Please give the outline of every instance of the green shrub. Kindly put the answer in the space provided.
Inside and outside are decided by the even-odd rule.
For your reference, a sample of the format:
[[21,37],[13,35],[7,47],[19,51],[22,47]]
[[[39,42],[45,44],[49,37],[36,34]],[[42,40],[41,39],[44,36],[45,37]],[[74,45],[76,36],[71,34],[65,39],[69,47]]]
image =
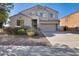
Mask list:
[[23,34],[21,35],[26,34],[26,30],[23,28],[16,28],[18,27],[14,28],[6,27],[8,28],[4,28],[4,31],[6,31],[6,33],[11,34],[21,34],[19,35]]
[[37,30],[33,28],[27,27],[23,27],[17,28],[19,27],[13,28],[9,28],[11,27],[7,28],[4,28],[5,31],[9,34],[13,34],[22,35],[26,35],[27,34],[29,36],[33,36],[37,34]]
[[26,32],[24,29],[18,29],[17,32],[17,34],[23,35],[27,33]]

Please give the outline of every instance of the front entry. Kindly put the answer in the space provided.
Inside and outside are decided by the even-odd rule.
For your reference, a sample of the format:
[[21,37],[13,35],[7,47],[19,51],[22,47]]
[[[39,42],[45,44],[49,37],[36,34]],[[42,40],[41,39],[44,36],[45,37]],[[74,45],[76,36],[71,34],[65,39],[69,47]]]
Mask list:
[[32,28],[33,26],[36,30],[37,28],[37,19],[32,19]]

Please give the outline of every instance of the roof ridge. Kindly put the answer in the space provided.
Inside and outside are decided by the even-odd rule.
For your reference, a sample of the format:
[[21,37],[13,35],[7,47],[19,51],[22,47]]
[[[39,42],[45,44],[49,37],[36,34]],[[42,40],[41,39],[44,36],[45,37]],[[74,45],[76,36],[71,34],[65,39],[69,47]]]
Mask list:
[[[16,14],[21,13],[25,11],[38,6],[41,7],[50,9],[56,11],[57,12],[59,12],[47,6],[43,6],[39,4],[37,5],[35,5],[26,9],[19,12]],[[13,14],[13,16],[14,16],[14,15]]]
[[74,12],[73,12],[68,15],[65,16],[59,19],[61,19],[67,17],[78,12],[79,12],[79,10],[78,10]]
[[26,15],[21,12],[19,14],[32,18],[30,16]]

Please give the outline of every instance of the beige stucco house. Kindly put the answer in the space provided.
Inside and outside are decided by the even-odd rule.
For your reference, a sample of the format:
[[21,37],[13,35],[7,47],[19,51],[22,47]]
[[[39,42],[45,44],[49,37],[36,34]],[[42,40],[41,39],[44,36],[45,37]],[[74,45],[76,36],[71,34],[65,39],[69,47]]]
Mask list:
[[11,23],[10,22],[10,27],[14,28],[20,26],[28,26],[36,28],[38,28],[42,31],[57,31],[58,29],[59,23],[58,16],[58,12],[55,10],[45,6],[35,5],[37,6],[34,6],[28,9],[22,11],[15,15],[10,17]]
[[69,16],[66,16],[60,19],[60,24],[61,30],[64,30],[65,26],[67,27],[67,30],[79,30],[79,11],[77,11],[73,13],[68,15]]

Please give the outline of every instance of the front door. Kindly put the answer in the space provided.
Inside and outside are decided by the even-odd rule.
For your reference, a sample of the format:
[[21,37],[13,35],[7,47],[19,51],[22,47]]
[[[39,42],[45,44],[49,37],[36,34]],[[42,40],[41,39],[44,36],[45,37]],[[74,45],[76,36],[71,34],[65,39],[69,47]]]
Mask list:
[[36,30],[37,28],[37,19],[32,19],[32,25]]

